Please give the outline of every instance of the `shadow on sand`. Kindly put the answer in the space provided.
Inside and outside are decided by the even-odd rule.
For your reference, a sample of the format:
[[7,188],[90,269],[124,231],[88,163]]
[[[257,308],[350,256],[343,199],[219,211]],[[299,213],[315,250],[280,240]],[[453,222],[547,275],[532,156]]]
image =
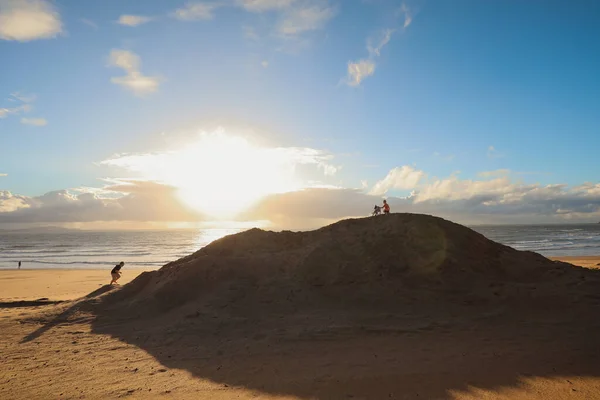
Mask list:
[[185,310],[167,313],[155,318],[115,320],[96,298],[112,289],[107,285],[87,295],[24,338],[22,342],[32,341],[59,324],[91,323],[93,333],[107,334],[145,350],[166,367],[189,371],[194,376],[222,383],[230,387],[242,387],[267,393],[320,399],[357,398],[367,399],[398,398],[450,399],[458,392],[479,388],[493,391],[521,385],[528,379],[538,377],[600,376],[600,348],[598,344],[600,300],[594,296],[574,295],[562,304],[549,309],[529,306],[507,307],[501,304],[481,306],[442,304],[398,304],[398,311],[384,313],[362,309],[337,308],[306,310],[297,313],[245,316],[224,307],[219,314]]
[[288,314],[267,313],[249,317],[224,308],[220,313],[188,312],[172,313],[156,318],[106,323],[108,317],[100,307],[95,311],[100,318],[91,323],[93,332],[110,335],[145,350],[166,367],[185,370],[197,377],[222,383],[231,387],[242,387],[268,393],[321,399],[356,398],[370,399],[397,398],[452,399],[454,393],[479,388],[493,391],[521,385],[527,379],[537,377],[599,376],[600,347],[599,343],[600,323],[597,317],[600,307],[598,299],[576,296],[570,301],[566,301],[549,309],[527,305],[508,307],[498,304],[494,306],[454,306],[448,303],[433,305],[398,304],[398,311],[383,313],[373,310],[347,308],[309,310]]
[[[75,324],[89,322],[93,319],[88,316],[82,317],[77,317],[78,312],[83,308],[89,309],[90,305],[88,302],[93,299],[114,289],[115,288],[109,285],[105,285],[92,292],[80,299],[73,302],[72,304],[57,315],[52,317],[51,320],[43,322],[42,326],[26,336],[21,340],[21,344],[32,341],[38,338],[55,326],[63,324]],[[49,305],[63,303],[67,303],[69,302],[57,301],[44,301],[43,305]],[[34,303],[39,306],[39,300],[28,303]]]
[[25,300],[5,302],[0,302],[0,308],[9,308],[30,307],[37,307],[51,305],[59,304],[64,301],[52,301],[46,298],[35,300]]

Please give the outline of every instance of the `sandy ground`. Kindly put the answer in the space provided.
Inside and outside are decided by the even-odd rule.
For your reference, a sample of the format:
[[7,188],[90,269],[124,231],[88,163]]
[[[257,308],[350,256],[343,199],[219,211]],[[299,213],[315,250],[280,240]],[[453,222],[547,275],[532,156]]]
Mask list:
[[564,257],[551,257],[550,259],[567,262],[571,264],[593,269],[600,269],[600,256],[568,256]]
[[[109,270],[0,271],[0,399],[106,399],[110,398],[235,399],[458,399],[467,400],[508,399],[600,399],[600,365],[591,353],[600,347],[582,337],[586,329],[598,330],[600,323],[593,316],[562,313],[560,319],[550,314],[534,323],[525,315],[504,320],[500,318],[484,324],[456,318],[444,326],[423,319],[413,320],[410,313],[394,319],[387,315],[369,315],[370,326],[383,326],[380,330],[349,332],[334,326],[306,337],[281,331],[279,340],[265,341],[260,337],[245,337],[243,329],[222,331],[237,339],[231,341],[216,328],[213,341],[198,345],[192,336],[194,331],[204,329],[191,323],[185,326],[173,325],[169,336],[153,336],[153,328],[166,321],[146,321],[120,328],[113,321],[102,326],[88,311],[79,307],[78,297],[101,295],[108,290]],[[600,262],[600,256],[566,259],[573,264],[594,267]],[[134,278],[141,270],[124,270],[123,284]],[[40,298],[69,301],[53,304],[26,302]],[[586,326],[572,322],[590,318]]]
[[[86,295],[104,285],[108,284],[111,279],[110,268],[100,270],[80,270],[58,269],[34,270],[0,270],[0,301],[33,300],[43,298],[47,298],[51,300],[73,300]],[[145,269],[124,269],[118,284],[125,284],[137,277]]]

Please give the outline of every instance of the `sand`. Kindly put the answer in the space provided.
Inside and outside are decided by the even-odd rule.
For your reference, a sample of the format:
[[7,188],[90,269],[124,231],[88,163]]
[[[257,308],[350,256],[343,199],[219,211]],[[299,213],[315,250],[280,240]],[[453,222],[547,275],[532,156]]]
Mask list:
[[575,265],[592,269],[600,269],[600,256],[564,256],[560,257],[551,257],[551,259],[566,262]]
[[[32,270],[28,269],[14,270],[0,270],[0,301],[33,300],[43,298],[48,298],[54,300],[74,300],[88,294],[111,281],[110,268],[99,270],[87,270],[59,269]],[[124,269],[118,284],[126,284],[148,269]]]
[[[396,246],[391,255],[366,253],[357,241],[351,254],[365,269],[355,270],[351,261],[332,243],[363,236],[360,230],[373,221],[344,224],[309,236],[253,232],[220,241],[205,251],[139,277],[135,282],[120,289],[104,287],[107,271],[0,271],[0,399],[76,398],[285,399],[600,399],[600,354],[599,337],[600,283],[596,271],[574,267],[497,246],[454,225],[409,216],[398,217],[414,240],[407,245],[418,251],[410,257],[422,260],[408,265],[401,258],[409,249]],[[600,258],[584,257],[567,261],[585,266],[600,262]],[[504,260],[514,265],[527,261],[523,269],[537,274],[515,272]],[[381,270],[380,261],[402,266],[401,274],[392,269]],[[230,265],[223,274],[214,274],[208,266]],[[25,302],[43,297],[66,301],[59,303]],[[384,226],[387,238],[402,234],[392,226]],[[485,283],[487,288],[473,292],[471,285]],[[445,260],[440,261],[438,245],[443,242]],[[122,278],[132,279],[137,270],[128,270]],[[427,268],[427,275],[415,274],[415,269]],[[250,265],[259,272],[239,271]],[[374,267],[385,276],[372,277]],[[342,258],[343,275],[335,265]]]

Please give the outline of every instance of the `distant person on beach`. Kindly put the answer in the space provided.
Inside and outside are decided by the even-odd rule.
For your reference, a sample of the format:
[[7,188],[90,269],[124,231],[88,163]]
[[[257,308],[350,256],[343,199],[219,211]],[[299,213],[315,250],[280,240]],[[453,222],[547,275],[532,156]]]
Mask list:
[[19,261],[18,264],[18,269],[21,269],[21,261]]
[[111,271],[112,281],[111,279],[110,285],[113,285],[114,282],[115,284],[120,277],[121,277],[121,273],[120,271],[123,266],[124,266],[124,262],[121,262],[115,266]]
[[383,206],[384,214],[389,214],[390,212],[390,207],[386,200],[383,200]]

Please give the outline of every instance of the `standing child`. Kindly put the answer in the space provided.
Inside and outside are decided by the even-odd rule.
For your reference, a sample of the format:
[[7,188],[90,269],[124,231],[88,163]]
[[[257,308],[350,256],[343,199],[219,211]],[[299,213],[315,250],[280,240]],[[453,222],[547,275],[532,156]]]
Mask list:
[[383,204],[384,214],[389,214],[390,212],[390,207],[386,200],[383,200]]

